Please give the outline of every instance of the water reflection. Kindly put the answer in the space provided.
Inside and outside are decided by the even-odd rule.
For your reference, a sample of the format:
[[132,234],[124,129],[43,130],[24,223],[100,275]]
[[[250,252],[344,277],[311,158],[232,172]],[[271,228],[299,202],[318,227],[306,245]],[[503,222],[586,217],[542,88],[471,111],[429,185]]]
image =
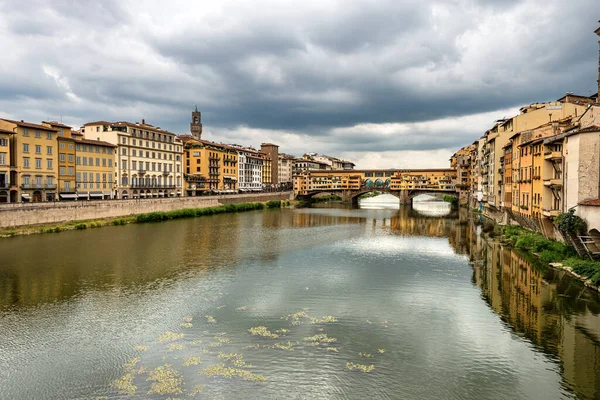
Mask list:
[[[171,354],[156,353],[156,337],[168,330],[179,331],[184,317],[193,316],[190,339],[184,342],[186,351],[201,341],[208,343],[225,330],[232,343],[255,344],[246,329],[254,326],[283,327],[281,317],[307,308],[315,310],[314,316],[335,315],[341,322],[325,329],[338,339],[339,353],[309,354],[304,347],[291,352],[250,353],[243,347],[226,349],[230,352],[241,352],[264,372],[270,384],[260,387],[209,381],[206,398],[282,398],[300,387],[305,398],[322,396],[360,398],[377,393],[374,397],[439,398],[598,398],[600,394],[600,297],[563,273],[538,265],[535,260],[481,236],[481,229],[465,209],[450,209],[446,203],[426,202],[412,207],[352,208],[321,204],[314,208],[221,215],[164,223],[115,227],[9,239],[0,242],[0,398],[55,398],[90,397],[90,393],[118,397],[107,388],[120,374],[135,345],[148,346],[148,358],[155,368],[166,356],[175,366],[182,363]],[[368,378],[347,374],[345,362],[365,362],[357,352],[375,353],[376,370]],[[196,370],[185,377],[192,385],[204,384]],[[316,334],[307,323],[294,341]],[[201,325],[211,314],[219,323]],[[379,348],[387,349],[385,357],[374,352]],[[440,385],[427,385],[433,375]],[[30,376],[36,376],[36,385],[31,385]]]

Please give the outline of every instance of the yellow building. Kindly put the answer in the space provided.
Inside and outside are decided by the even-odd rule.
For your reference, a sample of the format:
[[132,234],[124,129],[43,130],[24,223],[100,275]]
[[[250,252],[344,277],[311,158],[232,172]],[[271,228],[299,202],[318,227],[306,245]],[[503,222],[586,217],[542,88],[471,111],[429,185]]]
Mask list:
[[262,179],[261,179],[263,187],[264,188],[270,188],[273,182],[272,181],[272,161],[269,155],[270,154],[262,153],[264,152],[259,152],[259,153],[263,158]]
[[12,186],[10,176],[11,178],[11,139],[14,132],[11,130],[0,129],[0,203],[16,202],[16,198],[12,200],[10,194],[9,190]]
[[96,140],[85,139],[81,134],[73,132],[73,137],[75,138],[76,158],[76,197],[80,200],[108,199],[115,198],[115,174],[116,152],[117,146],[107,142]]
[[199,196],[207,192],[228,193],[232,193],[237,191],[238,174],[238,155],[236,149],[231,146],[208,141],[195,139],[190,136],[180,136],[184,144],[184,168],[185,190],[188,196]]
[[57,142],[58,130],[49,126],[4,119],[0,119],[0,129],[14,132],[12,136],[11,157],[11,173],[11,185],[17,185],[16,189],[11,189],[10,199],[35,202],[46,201],[53,201],[57,199]]
[[57,138],[58,158],[57,156],[58,172],[58,188],[59,200],[72,200],[76,198],[76,189],[75,174],[76,170],[75,157],[75,148],[74,139],[71,135],[71,127],[54,121],[50,122],[43,121],[42,125],[55,129],[58,133]]

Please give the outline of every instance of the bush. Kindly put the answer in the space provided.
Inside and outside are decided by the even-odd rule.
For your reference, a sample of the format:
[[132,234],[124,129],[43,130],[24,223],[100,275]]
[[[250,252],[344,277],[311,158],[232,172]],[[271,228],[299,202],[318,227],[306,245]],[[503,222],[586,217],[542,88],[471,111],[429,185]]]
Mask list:
[[127,223],[127,221],[125,219],[121,218],[119,219],[115,219],[117,220],[112,221],[112,225],[118,226],[122,225],[126,225]]
[[567,259],[563,264],[572,268],[574,272],[587,278],[591,280],[592,284],[596,286],[600,286],[600,261],[583,260],[575,257],[572,257]]
[[445,194],[443,197],[443,201],[451,203],[453,205],[459,204],[458,203],[458,199],[457,197]]
[[81,223],[76,225],[73,227],[77,230],[80,230],[87,229],[87,225],[85,223]]
[[574,214],[574,208],[570,208],[567,213],[563,213],[554,218],[554,222],[557,226],[560,231],[564,233],[583,233],[587,231],[586,222],[581,218],[575,215]]
[[165,212],[155,212],[144,214],[139,214],[135,216],[135,221],[139,223],[150,222],[157,222],[174,219],[189,218],[206,215],[210,215],[231,212],[235,212],[257,210],[265,208],[265,204],[256,202],[258,203],[249,203],[231,204],[213,207],[194,209],[184,209]]
[[281,208],[281,200],[271,200],[266,203],[266,207],[269,208]]

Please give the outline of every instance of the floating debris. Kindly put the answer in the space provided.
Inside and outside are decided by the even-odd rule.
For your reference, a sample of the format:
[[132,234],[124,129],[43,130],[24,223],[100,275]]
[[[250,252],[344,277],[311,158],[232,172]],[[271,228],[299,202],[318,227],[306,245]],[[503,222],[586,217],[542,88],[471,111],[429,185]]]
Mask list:
[[206,315],[205,318],[207,319],[207,323],[214,324],[217,322],[215,318],[209,315]]
[[192,328],[193,326],[194,325],[188,322],[183,322],[185,323],[181,323],[180,326],[184,328]]
[[310,318],[309,317],[305,311],[301,311],[293,314],[289,314],[285,317],[284,317],[286,320],[291,322],[291,325],[296,326],[302,324],[301,318],[306,318]]
[[384,349],[377,349],[377,353],[379,354],[383,354],[387,351]]
[[223,363],[209,366],[200,372],[201,375],[212,376],[219,376],[230,379],[235,376],[241,378],[245,381],[262,382],[266,380],[264,376],[251,373],[251,372],[237,368],[226,367]]
[[245,311],[247,310],[247,306],[240,306],[242,307],[238,307],[234,310],[241,311]]
[[221,306],[218,306],[215,308],[219,310],[225,307],[225,305],[219,305]]
[[212,353],[209,351],[210,350],[205,349],[203,349],[202,352],[202,354],[206,354],[207,355]]
[[148,347],[146,346],[135,346],[134,349],[136,351],[146,351]]
[[131,372],[125,374],[118,379],[113,381],[112,385],[119,393],[123,395],[132,396],[136,393],[137,387],[133,382],[134,378],[134,374]]
[[183,381],[180,372],[172,368],[171,364],[167,364],[158,367],[150,372],[147,381],[153,381],[151,388],[148,394],[158,394],[162,395],[173,394],[181,394],[185,391],[181,388]]
[[187,367],[189,366],[193,366],[198,365],[202,363],[199,357],[195,356],[191,356],[184,359],[184,364],[182,365]]
[[337,354],[338,350],[338,349],[334,347],[327,347],[327,351],[334,352],[336,352]]
[[232,363],[234,366],[239,367],[250,367],[251,365],[245,363],[243,359],[243,355],[242,354],[232,353],[225,353],[221,352],[216,356],[219,358],[224,359]]
[[312,324],[329,323],[334,323],[339,321],[334,317],[332,316],[324,316],[320,319],[311,317],[310,320]]
[[139,357],[134,357],[127,363],[123,365],[124,370],[130,372],[134,372],[135,368],[135,367],[141,360],[141,358]]
[[214,342],[212,342],[207,346],[212,347],[220,347],[224,344],[222,342],[216,341]]
[[188,396],[191,397],[193,397],[201,393],[204,389],[204,385],[195,385],[193,389],[189,394]]
[[373,355],[369,353],[360,352],[358,353],[360,357],[368,358],[372,358],[374,357]]
[[195,345],[201,344],[202,342],[202,340],[193,340],[191,343]]
[[246,349],[260,349],[262,346],[258,344],[254,344],[256,345],[252,345],[246,346]]
[[276,330],[275,333],[280,334],[286,334],[290,332],[290,330],[289,329],[281,328],[283,329]]
[[168,350],[169,352],[179,350],[184,350],[185,348],[186,347],[182,344],[171,343],[170,345],[169,343]]
[[311,342],[311,345],[316,346],[323,344],[336,342],[337,340],[336,338],[328,337],[327,334],[317,334],[315,335],[310,337],[306,337],[302,339],[307,342]]
[[192,322],[193,318],[188,316],[189,317],[184,317],[183,320],[185,322]]
[[167,331],[159,336],[158,340],[162,343],[162,342],[173,341],[181,339],[185,336],[184,335],[183,333],[177,333],[169,331]]
[[270,346],[266,346],[266,347],[274,349],[289,351],[293,351],[293,347],[299,343],[297,342],[291,342],[287,341],[289,342],[284,342],[276,343]]
[[360,371],[364,373],[369,373],[373,371],[375,367],[373,366],[375,365],[369,365],[369,366],[361,364],[357,364],[350,362],[346,362],[346,367],[351,371]]
[[280,335],[273,333],[263,326],[257,326],[259,327],[254,327],[247,330],[254,336],[260,336],[264,338],[271,339],[276,339],[280,337]]

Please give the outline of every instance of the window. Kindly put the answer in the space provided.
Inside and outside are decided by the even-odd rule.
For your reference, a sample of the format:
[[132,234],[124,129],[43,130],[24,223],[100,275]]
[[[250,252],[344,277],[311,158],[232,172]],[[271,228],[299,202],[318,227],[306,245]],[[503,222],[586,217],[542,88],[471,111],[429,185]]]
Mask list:
[[25,168],[29,168],[30,166],[30,161],[29,157],[23,157],[23,167]]
[[41,154],[41,145],[35,145],[35,153],[37,154]]
[[122,139],[122,144],[126,144],[126,139],[124,136]]
[[134,159],[132,162],[132,169],[135,169],[133,170],[137,169],[137,163]]
[[82,158],[83,164],[83,166],[87,166],[87,158],[85,157]]
[[59,174],[62,175],[66,175],[66,167],[62,166],[60,167],[59,168]]
[[100,158],[97,157],[96,160],[96,166],[100,166]]
[[127,155],[127,150],[128,149],[124,148],[122,150],[122,155],[125,156]]
[[137,156],[137,152],[134,148],[132,151],[132,156],[135,156],[133,157]]
[[47,155],[52,155],[52,146],[47,146]]
[[25,143],[23,145],[23,151],[24,153],[28,153],[29,151],[29,144]]
[[108,159],[108,167],[112,167],[113,162],[112,159]]
[[28,128],[23,128],[23,136],[29,136],[28,132]]
[[69,168],[68,166],[68,171],[70,176],[74,176],[75,172],[74,174],[74,167],[70,166]]
[[99,132],[100,131],[100,127],[98,125],[96,128],[96,132]]
[[82,157],[78,156],[76,158],[76,165],[81,165],[81,158]]
[[70,185],[70,181],[65,181],[64,186],[65,184],[64,188],[66,192],[70,192],[71,190]]
[[72,143],[69,143],[68,145],[68,149],[73,150],[74,147]]
[[92,157],[88,157],[88,162],[89,166],[93,166],[93,159]]
[[74,155],[70,154],[68,156],[68,161],[71,163],[75,162],[74,161]]
[[65,147],[65,143],[63,142],[61,142],[59,146],[61,148],[59,149],[64,149]]
[[102,166],[105,167],[106,167],[106,160],[104,157],[102,160]]
[[52,140],[52,132],[47,132],[47,138],[48,140]]
[[123,159],[121,163],[121,168],[123,169],[127,169],[127,160]]
[[47,177],[47,184],[49,188],[50,186],[50,188],[54,186],[53,179],[53,177],[49,177],[51,176]]
[[64,153],[60,153],[59,156],[59,161],[61,162],[65,162],[66,160],[65,154]]
[[2,138],[0,138],[0,146],[8,146],[8,139]]
[[35,133],[35,137],[37,138],[41,138],[41,132],[38,130],[36,130]]
[[26,187],[30,186],[30,177],[28,176],[23,176],[23,185]]
[[41,169],[42,167],[42,159],[40,158],[36,158],[35,161],[35,165],[36,169]]
[[0,165],[6,165],[6,153],[0,153]]
[[59,131],[60,136],[64,136],[64,128],[61,127]]

